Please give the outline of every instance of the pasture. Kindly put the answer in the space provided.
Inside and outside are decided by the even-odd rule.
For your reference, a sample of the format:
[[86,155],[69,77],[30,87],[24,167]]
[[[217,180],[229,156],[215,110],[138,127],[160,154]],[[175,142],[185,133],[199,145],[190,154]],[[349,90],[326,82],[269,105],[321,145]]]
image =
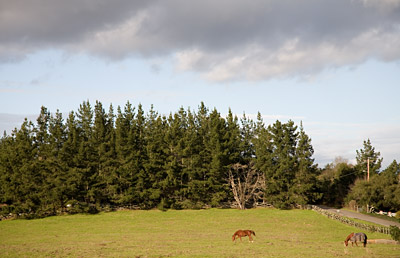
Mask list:
[[[51,217],[43,219],[0,221],[0,257],[400,257],[400,245],[368,244],[367,248],[359,247],[344,247],[343,241],[350,232],[358,232],[359,230],[329,219],[311,210],[287,210],[265,209],[240,210],[228,209],[210,209],[206,210],[171,210],[164,212],[156,210],[146,211],[123,211],[104,213],[93,215],[74,215]],[[239,229],[253,229],[256,234],[255,241],[251,244],[247,238],[232,243],[232,234]],[[365,232],[369,239],[391,239],[389,235]]]

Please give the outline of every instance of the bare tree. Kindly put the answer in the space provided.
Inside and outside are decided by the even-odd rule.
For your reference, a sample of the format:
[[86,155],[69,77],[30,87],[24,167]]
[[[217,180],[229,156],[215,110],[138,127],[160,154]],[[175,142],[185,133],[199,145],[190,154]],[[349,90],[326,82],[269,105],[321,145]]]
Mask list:
[[250,202],[255,203],[260,199],[264,199],[265,179],[265,175],[254,168],[252,164],[248,165],[244,165],[237,163],[232,165],[228,172],[229,174],[229,182],[235,200],[237,204],[240,209],[245,209],[247,204]]

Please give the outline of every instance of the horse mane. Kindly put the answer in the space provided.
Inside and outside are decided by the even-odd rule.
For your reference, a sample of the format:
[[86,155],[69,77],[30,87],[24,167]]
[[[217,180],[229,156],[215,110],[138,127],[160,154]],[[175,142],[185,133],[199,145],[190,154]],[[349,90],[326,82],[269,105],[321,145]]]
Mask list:
[[346,242],[347,242],[351,239],[350,238],[354,236],[354,232],[352,232],[352,233],[348,235],[345,241]]

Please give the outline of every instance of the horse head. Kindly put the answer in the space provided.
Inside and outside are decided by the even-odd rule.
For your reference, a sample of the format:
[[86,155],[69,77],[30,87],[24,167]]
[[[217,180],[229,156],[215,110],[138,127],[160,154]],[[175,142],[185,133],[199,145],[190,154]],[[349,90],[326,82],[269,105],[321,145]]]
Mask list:
[[352,233],[348,235],[344,242],[345,246],[348,246],[348,242],[351,238],[351,237],[355,236],[354,235],[353,231]]

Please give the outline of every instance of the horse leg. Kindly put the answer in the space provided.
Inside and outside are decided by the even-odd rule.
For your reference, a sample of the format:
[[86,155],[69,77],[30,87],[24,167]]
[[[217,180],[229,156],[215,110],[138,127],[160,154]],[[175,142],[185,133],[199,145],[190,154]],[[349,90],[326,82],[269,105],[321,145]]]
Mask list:
[[253,240],[251,236],[251,233],[249,236],[249,241],[252,242],[253,242]]
[[357,241],[355,241],[356,246],[358,247]]

